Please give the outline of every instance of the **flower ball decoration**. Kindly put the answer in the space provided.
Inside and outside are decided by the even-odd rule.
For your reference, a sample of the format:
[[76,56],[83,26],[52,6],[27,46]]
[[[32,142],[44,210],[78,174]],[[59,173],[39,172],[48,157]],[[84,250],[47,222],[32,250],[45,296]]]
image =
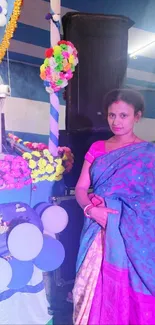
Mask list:
[[44,85],[46,90],[48,93],[52,93],[57,92],[64,88],[68,85],[68,81],[73,77],[73,73],[75,70],[75,68],[78,63],[78,54],[76,49],[72,43],[68,41],[62,41],[59,41],[57,45],[52,48],[46,50],[44,63],[41,65],[40,70],[40,78],[44,81]]
[[7,11],[8,4],[6,0],[0,0],[0,27],[4,27],[7,23],[7,17],[6,19]]

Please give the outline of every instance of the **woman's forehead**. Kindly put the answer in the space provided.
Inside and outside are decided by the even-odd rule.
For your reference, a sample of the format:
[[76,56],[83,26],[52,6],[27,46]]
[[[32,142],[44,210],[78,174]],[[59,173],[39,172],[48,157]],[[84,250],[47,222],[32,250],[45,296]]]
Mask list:
[[117,101],[113,103],[109,106],[108,111],[119,112],[123,111],[124,112],[132,112],[134,109],[132,105],[120,100],[121,101]]

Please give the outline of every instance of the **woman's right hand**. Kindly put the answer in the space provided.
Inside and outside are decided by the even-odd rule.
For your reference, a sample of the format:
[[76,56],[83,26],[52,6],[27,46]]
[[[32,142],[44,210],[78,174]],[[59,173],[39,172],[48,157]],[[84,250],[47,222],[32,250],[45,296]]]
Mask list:
[[106,227],[108,216],[109,213],[113,214],[117,214],[120,213],[116,210],[105,207],[107,206],[101,205],[100,206],[94,207],[89,211],[90,218],[93,219],[100,225],[104,228]]

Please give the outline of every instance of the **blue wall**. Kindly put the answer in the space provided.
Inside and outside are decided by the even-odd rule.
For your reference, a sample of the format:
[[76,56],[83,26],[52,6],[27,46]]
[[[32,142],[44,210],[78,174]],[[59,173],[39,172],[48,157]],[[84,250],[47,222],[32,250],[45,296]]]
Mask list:
[[[39,67],[34,67],[27,65],[19,63],[10,63],[11,86],[12,92],[12,97],[29,99],[49,103],[49,96],[46,92],[42,81],[39,76]],[[155,92],[147,90],[148,91],[141,91],[145,99],[146,106],[145,117],[151,118],[155,118],[155,111],[154,107],[155,99]],[[3,79],[5,83],[8,83],[7,67],[7,63],[3,62],[1,65],[1,74]],[[65,106],[65,101],[63,100],[63,96],[61,92],[60,97],[60,104]],[[133,78],[133,84],[136,84],[136,80]],[[144,86],[145,81],[142,81],[142,86]],[[141,84],[138,80],[137,85]],[[131,82],[132,84],[132,79]],[[148,87],[148,82],[147,85]]]
[[[49,96],[45,90],[45,88],[43,84],[43,82],[40,78],[40,71],[39,67],[30,66],[25,64],[20,63],[16,63],[10,62],[10,67],[11,89],[11,93],[12,97],[23,98],[32,100],[45,102],[49,102]],[[1,68],[0,73],[4,81],[4,83],[8,84],[8,69],[7,62],[3,61],[1,65]],[[65,103],[63,99],[62,93],[60,93],[60,103],[61,105],[65,105]]]

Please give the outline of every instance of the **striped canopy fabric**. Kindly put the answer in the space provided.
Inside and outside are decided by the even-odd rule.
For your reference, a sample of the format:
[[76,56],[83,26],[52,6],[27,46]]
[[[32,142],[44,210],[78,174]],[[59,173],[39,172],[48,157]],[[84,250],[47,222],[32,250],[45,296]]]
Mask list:
[[[78,0],[62,0],[62,15],[69,11],[77,10],[78,11],[85,12],[126,15],[135,21],[135,26],[129,30],[129,54],[132,53],[150,43],[153,43],[139,52],[136,59],[134,58],[129,59],[127,75],[127,84],[137,88],[155,90],[155,23],[154,17],[155,7],[155,1],[141,0],[129,0],[131,1],[123,0],[116,1],[114,0],[103,1],[99,0],[84,0],[86,1]],[[45,18],[45,16],[50,10],[50,5],[48,0],[23,0],[23,6],[17,29],[11,42],[9,53],[10,59],[14,61],[24,62],[35,65],[40,65],[44,56],[45,49],[50,46],[49,23]]]
[[[17,28],[11,41],[9,49],[9,64],[5,57],[0,67],[0,73],[7,85],[10,78],[11,82],[12,97],[7,99],[6,111],[6,125],[7,129],[24,133],[35,134],[37,135],[34,139],[38,141],[38,135],[45,136],[49,135],[49,97],[45,90],[42,82],[39,77],[39,67],[43,61],[45,51],[50,45],[50,38],[49,23],[45,18],[46,14],[50,11],[50,4],[49,0],[23,0],[23,4]],[[61,0],[61,11],[62,15],[69,11],[123,15],[128,17],[136,23],[129,31],[129,38],[128,51],[129,55],[126,82],[126,86],[140,90],[145,97],[146,107],[145,119],[141,123],[138,131],[138,135],[143,137],[143,133],[145,133],[145,139],[152,140],[155,138],[153,129],[155,124],[155,111],[154,107],[155,99],[155,21],[154,17],[155,9],[155,0],[97,0]],[[65,129],[65,104],[62,94],[60,100],[61,105],[60,120],[60,129]],[[130,55],[139,49],[139,51],[136,56],[131,58]],[[10,4],[15,0],[8,0]]]

